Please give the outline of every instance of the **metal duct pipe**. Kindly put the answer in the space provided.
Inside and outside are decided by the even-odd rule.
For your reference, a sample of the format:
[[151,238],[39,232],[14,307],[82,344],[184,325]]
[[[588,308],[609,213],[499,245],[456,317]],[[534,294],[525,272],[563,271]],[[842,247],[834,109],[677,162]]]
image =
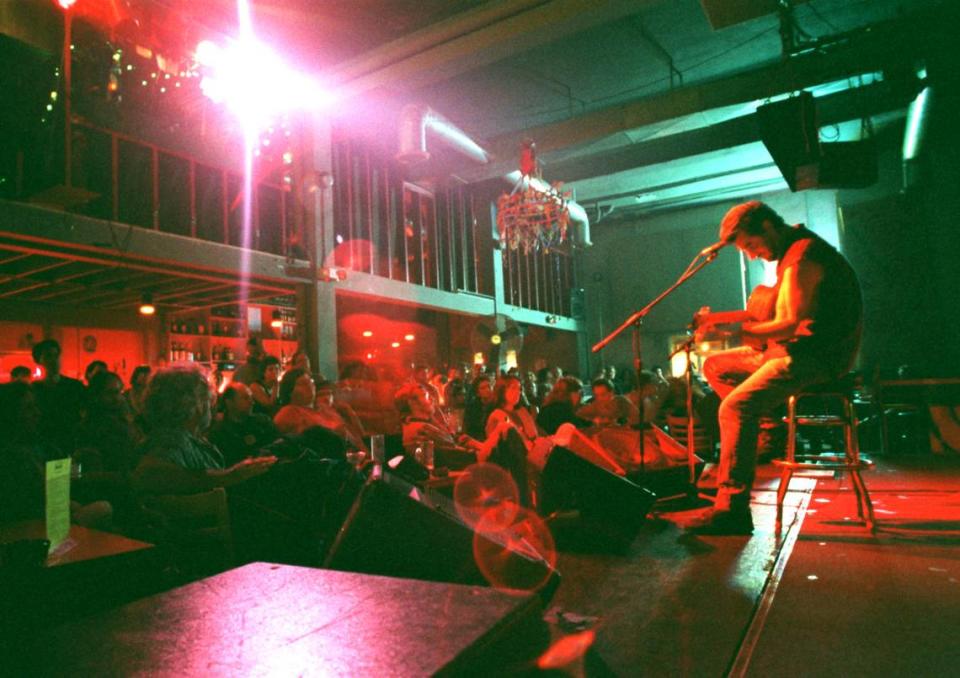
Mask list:
[[428,131],[441,140],[448,146],[462,153],[477,162],[483,164],[489,163],[491,159],[490,155],[464,132],[451,122],[427,106],[413,104],[405,106],[401,113],[399,127],[399,149],[396,157],[399,162],[406,164],[413,164],[427,160],[430,156],[427,146],[427,135]]
[[[402,109],[398,126],[399,140],[399,149],[396,157],[399,162],[406,164],[413,164],[425,161],[430,157],[427,142],[428,132],[450,148],[460,152],[480,164],[489,164],[492,160],[491,155],[464,132],[451,122],[425,105],[409,104]],[[573,228],[573,238],[576,244],[582,246],[591,246],[589,218],[584,208],[574,201],[568,199],[566,203]],[[535,189],[552,195],[559,201],[563,198],[553,187],[543,180],[531,177],[530,182]],[[521,176],[520,171],[513,171],[502,178],[513,186],[517,184]]]

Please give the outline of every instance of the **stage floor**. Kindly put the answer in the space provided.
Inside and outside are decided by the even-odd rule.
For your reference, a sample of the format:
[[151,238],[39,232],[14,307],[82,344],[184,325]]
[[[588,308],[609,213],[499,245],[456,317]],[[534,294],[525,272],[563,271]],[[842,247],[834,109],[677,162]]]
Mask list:
[[752,504],[756,528],[752,537],[694,537],[683,534],[682,525],[697,512],[688,506],[666,507],[651,516],[626,555],[561,553],[558,566],[564,578],[545,615],[555,640],[588,629],[595,633],[591,649],[574,669],[588,675],[945,675],[960,665],[960,645],[955,641],[960,615],[960,457],[915,456],[877,459],[877,467],[863,475],[875,505],[878,529],[872,536],[858,520],[850,479],[836,480],[830,474],[794,480],[786,500],[783,534],[778,538],[774,531],[777,470],[771,465],[760,466]]

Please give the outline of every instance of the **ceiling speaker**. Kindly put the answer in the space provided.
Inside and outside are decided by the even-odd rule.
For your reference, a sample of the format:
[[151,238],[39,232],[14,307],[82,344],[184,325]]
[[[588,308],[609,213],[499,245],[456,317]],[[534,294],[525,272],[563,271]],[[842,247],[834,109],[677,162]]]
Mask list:
[[[778,0],[701,0],[701,4],[712,29],[717,30],[763,16],[776,13],[779,5]],[[793,0],[792,4],[796,5],[806,0]]]

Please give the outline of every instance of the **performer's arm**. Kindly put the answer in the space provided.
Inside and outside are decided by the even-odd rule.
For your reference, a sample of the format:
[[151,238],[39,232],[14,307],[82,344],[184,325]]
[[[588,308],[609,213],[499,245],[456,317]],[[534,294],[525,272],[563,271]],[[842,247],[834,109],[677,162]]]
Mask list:
[[783,279],[776,302],[775,314],[772,320],[760,322],[744,322],[741,329],[743,342],[749,345],[760,346],[768,342],[788,339],[796,335],[804,322],[809,318],[817,287],[822,277],[822,269],[819,265],[809,261],[801,260],[785,268],[783,275]]
[[702,315],[698,314],[696,323],[697,327],[704,327],[741,322],[745,322],[753,319],[749,311],[745,309],[741,310],[735,310],[712,312]]

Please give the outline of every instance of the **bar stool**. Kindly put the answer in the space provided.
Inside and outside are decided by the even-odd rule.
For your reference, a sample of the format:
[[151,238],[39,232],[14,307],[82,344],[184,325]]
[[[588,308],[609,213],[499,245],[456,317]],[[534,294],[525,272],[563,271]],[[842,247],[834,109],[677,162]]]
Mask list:
[[[777,533],[781,532],[783,503],[791,478],[800,472],[830,470],[840,473],[845,472],[850,474],[857,501],[858,516],[872,533],[875,528],[874,512],[870,497],[861,475],[861,470],[874,466],[872,461],[860,456],[857,432],[857,417],[852,403],[853,375],[847,375],[841,379],[808,387],[801,392],[790,396],[787,403],[787,415],[784,420],[788,424],[786,458],[772,462],[781,468],[781,478],[777,493],[776,527]],[[797,454],[797,429],[801,426],[842,427],[844,435],[844,450],[842,454],[834,451],[811,454]],[[803,400],[816,397],[837,402],[842,406],[842,414],[797,414],[798,404]]]

